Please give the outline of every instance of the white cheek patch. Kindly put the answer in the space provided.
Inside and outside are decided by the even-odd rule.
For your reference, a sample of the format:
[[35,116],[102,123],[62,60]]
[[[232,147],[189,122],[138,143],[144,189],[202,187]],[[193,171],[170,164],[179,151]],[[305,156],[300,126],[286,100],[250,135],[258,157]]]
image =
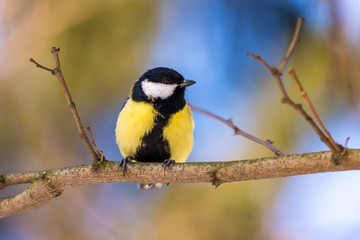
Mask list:
[[174,93],[175,89],[177,86],[177,84],[165,84],[161,83],[151,82],[146,79],[142,83],[142,89],[147,96],[151,98],[158,98],[165,99],[169,97]]

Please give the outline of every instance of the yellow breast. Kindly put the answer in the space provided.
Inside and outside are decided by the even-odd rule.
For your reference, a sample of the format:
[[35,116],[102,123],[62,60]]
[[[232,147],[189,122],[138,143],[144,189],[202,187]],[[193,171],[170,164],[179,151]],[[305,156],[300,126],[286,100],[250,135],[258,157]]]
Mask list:
[[116,141],[120,149],[120,151],[124,157],[130,156],[134,156],[136,152],[137,147],[141,144],[141,139],[143,136],[151,131],[154,125],[154,121],[158,113],[154,109],[149,103],[141,102],[134,102],[133,100],[129,99],[123,108],[119,115],[115,131],[116,137]]
[[194,124],[192,115],[190,107],[186,104],[184,108],[173,115],[172,115],[164,129],[163,134],[165,138],[168,142],[170,147],[171,153],[171,159],[177,162],[185,162],[189,155],[192,149],[193,143],[193,134]]

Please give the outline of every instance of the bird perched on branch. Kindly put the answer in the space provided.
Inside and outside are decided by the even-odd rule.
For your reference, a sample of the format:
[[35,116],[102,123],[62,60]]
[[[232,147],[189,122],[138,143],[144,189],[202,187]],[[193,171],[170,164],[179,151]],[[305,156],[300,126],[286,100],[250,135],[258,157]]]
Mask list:
[[[193,144],[193,135],[194,123],[190,107],[185,101],[184,96],[186,87],[193,85],[195,81],[189,80],[185,80],[183,76],[176,71],[169,68],[159,67],[147,71],[137,81],[130,92],[130,96],[120,112],[115,130],[117,143],[124,158],[119,165],[123,167],[124,175],[126,170],[126,164],[134,160],[140,162],[162,162],[164,170],[176,162],[185,162],[191,151]],[[159,188],[162,184],[144,183],[140,183],[139,186],[142,189]]]

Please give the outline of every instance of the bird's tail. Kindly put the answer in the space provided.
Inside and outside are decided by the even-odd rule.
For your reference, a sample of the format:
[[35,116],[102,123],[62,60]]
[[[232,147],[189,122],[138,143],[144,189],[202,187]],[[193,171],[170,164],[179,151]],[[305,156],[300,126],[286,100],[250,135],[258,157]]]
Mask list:
[[159,189],[161,188],[163,184],[161,183],[139,183],[138,186],[138,188],[142,190],[155,189]]

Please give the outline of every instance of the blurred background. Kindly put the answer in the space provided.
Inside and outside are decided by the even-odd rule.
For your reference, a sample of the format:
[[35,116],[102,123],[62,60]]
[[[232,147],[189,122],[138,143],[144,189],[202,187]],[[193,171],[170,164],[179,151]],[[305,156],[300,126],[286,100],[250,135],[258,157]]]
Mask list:
[[[1,0],[0,5],[0,173],[8,173],[56,168],[90,163],[91,159],[78,136],[75,124],[57,79],[29,62],[30,57],[49,67],[55,66],[50,50],[52,46],[61,47],[60,56],[64,75],[85,126],[91,126],[99,148],[103,150],[107,159],[119,161],[122,157],[115,142],[114,130],[117,117],[132,85],[145,70],[159,66],[173,67],[186,78],[196,80],[197,84],[187,90],[186,98],[191,103],[227,118],[231,117],[240,128],[262,139],[271,139],[276,147],[287,154],[327,150],[313,131],[294,110],[280,103],[280,93],[275,82],[265,68],[245,55],[246,51],[257,53],[273,65],[278,65],[291,39],[297,18],[303,15],[306,20],[301,33],[301,39],[288,66],[293,66],[326,125],[338,143],[344,144],[346,137],[351,137],[348,148],[360,148],[360,2],[356,0],[297,0],[187,1],[71,0],[56,1],[36,0]],[[135,183],[109,183],[67,189],[60,197],[29,213],[0,220],[0,239],[296,239],[358,239],[360,234],[360,175],[358,171],[349,171],[225,184],[216,189],[209,184],[173,184],[160,190],[139,191]],[[195,112],[195,144],[188,161],[224,161],[274,156],[268,149],[233,134],[232,130],[218,122]],[[302,98],[286,73],[283,81],[294,100],[302,102]],[[10,196],[29,186],[25,185],[6,188],[0,191],[0,197]]]

